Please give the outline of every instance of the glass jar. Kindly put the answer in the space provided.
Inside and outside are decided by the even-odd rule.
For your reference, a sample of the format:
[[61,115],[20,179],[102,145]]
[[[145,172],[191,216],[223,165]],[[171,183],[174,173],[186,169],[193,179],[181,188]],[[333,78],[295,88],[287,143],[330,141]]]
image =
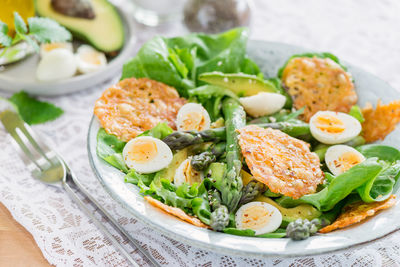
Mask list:
[[194,32],[217,33],[236,27],[243,26],[248,26],[250,22],[250,18],[251,10],[249,1],[245,0],[188,0],[184,8],[184,21],[188,29]]

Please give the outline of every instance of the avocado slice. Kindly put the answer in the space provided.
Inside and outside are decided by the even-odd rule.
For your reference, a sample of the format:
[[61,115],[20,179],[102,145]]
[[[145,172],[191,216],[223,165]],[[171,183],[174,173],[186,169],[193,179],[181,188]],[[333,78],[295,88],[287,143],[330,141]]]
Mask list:
[[35,8],[37,13],[41,16],[51,18],[67,28],[72,32],[74,36],[87,42],[99,50],[105,52],[113,52],[121,49],[124,44],[125,34],[123,24],[119,14],[112,4],[105,0],[93,0],[91,1],[95,15],[94,19],[89,19],[67,16],[57,12],[53,8],[51,4],[51,0],[35,0]]
[[155,184],[156,184],[160,183],[161,179],[166,179],[173,183],[174,180],[175,172],[182,162],[188,158],[189,154],[189,150],[190,149],[186,148],[175,153],[171,162],[168,166],[168,167],[158,172],[153,180]]
[[260,78],[254,75],[250,75],[242,73],[232,73],[228,74],[219,72],[210,72],[206,73],[199,74],[199,80],[206,82],[210,84],[226,88],[232,91],[236,94],[240,96],[251,96],[257,94],[261,92],[267,92],[278,93],[278,91],[274,84],[267,80],[260,79]]
[[219,162],[213,162],[215,163],[211,163],[207,171],[205,172],[207,176],[209,176],[211,180],[212,180],[215,187],[216,188],[221,191],[223,185],[222,182],[224,181],[222,181],[225,175],[227,168],[225,163]]
[[281,212],[282,216],[282,222],[281,227],[286,227],[289,223],[298,219],[306,219],[311,220],[320,217],[322,214],[322,212],[318,210],[314,207],[312,205],[306,204],[302,204],[297,206],[293,208],[285,208],[281,206],[270,198],[262,195],[260,195],[253,201],[258,201],[267,203],[272,205],[278,209]]

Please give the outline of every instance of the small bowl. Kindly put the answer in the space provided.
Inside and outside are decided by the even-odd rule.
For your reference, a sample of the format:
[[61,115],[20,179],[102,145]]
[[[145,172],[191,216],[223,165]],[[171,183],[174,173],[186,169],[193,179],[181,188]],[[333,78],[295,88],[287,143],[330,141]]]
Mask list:
[[44,82],[38,81],[36,78],[36,70],[39,60],[39,55],[37,54],[32,55],[25,59],[15,63],[5,66],[4,70],[0,71],[0,90],[14,93],[23,90],[32,95],[52,96],[72,93],[78,91],[86,89],[114,77],[120,73],[120,70],[125,61],[132,55],[136,41],[134,29],[134,21],[121,7],[115,6],[120,15],[125,29],[125,42],[123,48],[116,57],[109,61],[105,68],[95,72],[86,74],[78,75],[67,79],[54,81]]

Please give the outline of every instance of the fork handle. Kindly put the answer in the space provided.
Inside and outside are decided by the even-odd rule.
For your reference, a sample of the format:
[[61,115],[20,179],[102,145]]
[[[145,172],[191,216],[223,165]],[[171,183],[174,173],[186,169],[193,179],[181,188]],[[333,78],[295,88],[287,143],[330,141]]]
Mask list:
[[68,194],[79,206],[84,213],[88,216],[100,231],[104,234],[106,238],[110,240],[115,247],[122,253],[132,266],[139,267],[139,266],[131,256],[130,254],[117,240],[103,225],[86,206],[78,196],[66,182],[63,182],[63,187]]
[[80,192],[86,196],[96,208],[98,208],[99,212],[110,220],[110,225],[111,223],[115,230],[116,227],[120,233],[121,234],[133,244],[154,266],[162,266],[150,255],[149,255],[147,251],[143,249],[141,245],[139,244],[137,240],[133,239],[119,223],[100,205],[97,202],[79,181],[71,170],[69,170],[72,179],[68,180],[71,181],[78,188]]

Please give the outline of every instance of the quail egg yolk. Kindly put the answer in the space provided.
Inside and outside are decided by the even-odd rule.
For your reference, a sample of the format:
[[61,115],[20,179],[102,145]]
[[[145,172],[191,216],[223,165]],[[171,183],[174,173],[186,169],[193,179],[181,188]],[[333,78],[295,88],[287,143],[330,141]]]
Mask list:
[[265,207],[261,206],[252,206],[248,208],[247,208],[243,214],[242,223],[242,227],[245,229],[259,229],[263,227],[269,222],[271,214],[270,213]]
[[328,133],[333,134],[341,133],[345,130],[345,126],[343,122],[339,119],[333,116],[329,115],[324,115],[316,118],[315,126],[320,130]]
[[81,58],[84,62],[89,63],[95,65],[101,65],[102,62],[101,61],[99,55],[100,54],[95,51],[87,51],[84,53],[82,53]]
[[139,163],[145,163],[154,159],[157,155],[157,146],[155,142],[150,140],[139,140],[134,143],[134,144],[131,149],[128,153],[128,157],[133,161]]
[[183,130],[199,130],[197,131],[203,130],[203,129],[205,126],[205,119],[203,114],[199,112],[191,112],[186,114],[183,120],[182,126]]
[[47,52],[51,51],[58,48],[64,48],[65,46],[65,44],[61,43],[47,43],[42,45],[44,50]]
[[335,167],[341,169],[342,172],[345,172],[354,166],[362,162],[363,160],[360,156],[352,152],[346,152],[342,154],[336,162],[336,160],[334,161]]

